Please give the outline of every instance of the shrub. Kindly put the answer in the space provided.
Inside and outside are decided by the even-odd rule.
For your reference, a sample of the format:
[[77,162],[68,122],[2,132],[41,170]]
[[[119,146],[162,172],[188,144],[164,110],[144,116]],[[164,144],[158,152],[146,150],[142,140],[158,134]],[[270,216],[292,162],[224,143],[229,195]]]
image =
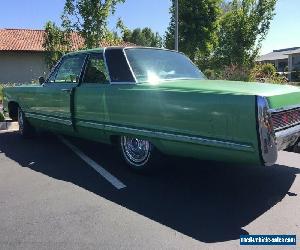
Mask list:
[[254,66],[254,67],[250,72],[250,79],[251,81],[262,82],[274,83],[281,84],[289,82],[285,74],[281,75],[277,73],[276,74],[276,69],[273,64],[258,64]]
[[207,78],[212,80],[216,79],[216,74],[214,70],[212,69],[206,69],[204,72],[204,74]]
[[219,77],[222,79],[236,81],[249,81],[249,70],[245,68],[241,67],[237,65],[229,65],[231,66],[226,66],[222,72],[220,73]]
[[272,77],[275,76],[277,70],[276,69],[274,65],[269,63],[270,64],[262,64],[261,68],[261,72],[264,76],[268,77]]
[[6,119],[4,119],[4,116],[0,111],[0,122],[2,122]]
[[284,72],[288,72],[289,71],[289,67],[287,66],[285,66],[284,71]]

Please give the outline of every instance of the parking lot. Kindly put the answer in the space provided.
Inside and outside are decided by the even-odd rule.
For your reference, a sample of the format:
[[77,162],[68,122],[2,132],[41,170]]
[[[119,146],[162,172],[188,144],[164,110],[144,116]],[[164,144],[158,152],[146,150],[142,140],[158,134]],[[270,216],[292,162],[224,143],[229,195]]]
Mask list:
[[[139,175],[129,171],[121,160],[113,147],[91,142],[69,138],[65,139],[91,161],[106,170],[125,186],[117,188],[77,155],[56,136],[44,135],[28,140],[21,139],[16,132],[0,132],[0,249],[143,249],[249,249],[239,245],[240,234],[297,234],[299,247],[300,236],[300,154],[281,152],[277,165],[270,167],[250,167],[185,159],[171,158],[162,164],[160,171],[147,175]],[[272,247],[272,249],[285,249],[282,247]]]

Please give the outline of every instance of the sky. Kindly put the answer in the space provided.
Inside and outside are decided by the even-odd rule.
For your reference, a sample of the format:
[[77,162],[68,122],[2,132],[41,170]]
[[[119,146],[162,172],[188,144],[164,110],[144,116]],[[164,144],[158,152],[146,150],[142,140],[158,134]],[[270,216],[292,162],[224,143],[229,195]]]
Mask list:
[[[46,21],[50,20],[60,24],[60,16],[63,10],[64,0],[8,0],[1,0],[0,9],[0,28],[19,28],[42,29]],[[167,29],[170,17],[169,10],[171,0],[127,0],[124,4],[118,5],[115,15],[110,18],[109,23],[110,28],[114,30],[117,19],[120,17],[128,28],[132,29],[138,27],[149,27],[163,35]],[[290,47],[300,46],[300,0],[278,0],[276,7],[276,15],[271,23],[271,28],[262,46],[261,54],[268,53],[275,49],[280,49]]]

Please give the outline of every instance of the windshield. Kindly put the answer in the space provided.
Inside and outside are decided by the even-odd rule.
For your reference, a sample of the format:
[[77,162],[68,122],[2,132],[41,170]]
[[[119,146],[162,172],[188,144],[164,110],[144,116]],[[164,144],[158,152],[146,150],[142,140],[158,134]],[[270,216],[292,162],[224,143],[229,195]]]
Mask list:
[[206,79],[200,70],[185,56],[183,54],[172,51],[165,50],[159,49],[135,48],[125,50],[129,63],[139,83],[144,82],[156,82],[168,80],[181,79]]

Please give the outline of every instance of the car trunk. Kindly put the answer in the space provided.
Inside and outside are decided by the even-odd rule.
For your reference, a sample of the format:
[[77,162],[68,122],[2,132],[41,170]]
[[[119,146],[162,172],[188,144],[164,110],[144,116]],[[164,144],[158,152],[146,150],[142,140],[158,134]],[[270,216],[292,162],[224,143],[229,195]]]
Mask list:
[[173,91],[190,92],[212,93],[219,94],[244,95],[253,95],[266,97],[269,103],[270,109],[278,109],[292,106],[296,105],[300,105],[300,88],[295,86],[261,83],[253,83],[233,81],[214,80],[173,80],[159,83],[156,86],[163,89],[169,89]]

